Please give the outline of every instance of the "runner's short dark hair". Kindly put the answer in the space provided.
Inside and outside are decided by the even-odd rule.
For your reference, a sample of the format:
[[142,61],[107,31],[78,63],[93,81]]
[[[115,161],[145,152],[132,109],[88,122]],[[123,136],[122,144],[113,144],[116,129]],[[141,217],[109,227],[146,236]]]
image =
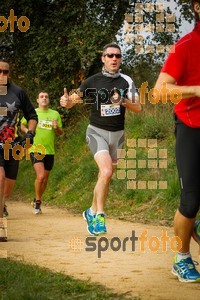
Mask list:
[[0,62],[7,63],[9,66],[9,62],[3,58],[1,56],[0,58]]
[[103,48],[103,53],[104,55],[108,47],[109,48],[110,47],[119,49],[121,53],[121,49],[119,45],[115,43],[108,43],[110,44],[106,44]]
[[49,93],[47,91],[43,90],[42,90],[38,92],[37,95],[37,100],[40,94],[41,93],[45,93],[49,95]]

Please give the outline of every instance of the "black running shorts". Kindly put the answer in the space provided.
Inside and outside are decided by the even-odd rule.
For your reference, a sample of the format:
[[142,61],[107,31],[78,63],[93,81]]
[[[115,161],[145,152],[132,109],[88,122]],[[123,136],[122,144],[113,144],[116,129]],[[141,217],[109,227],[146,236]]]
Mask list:
[[31,151],[30,156],[32,163],[33,164],[40,162],[42,162],[44,165],[45,170],[50,171],[52,170],[54,163],[54,155],[41,155],[41,159],[38,154],[37,156],[38,153],[32,153]]
[[4,152],[2,148],[0,151],[0,166],[4,167],[5,172],[5,176],[6,178],[16,180],[18,172],[19,166],[19,158],[17,161],[17,159],[13,157],[11,150],[9,152],[9,158],[8,160],[4,158]]

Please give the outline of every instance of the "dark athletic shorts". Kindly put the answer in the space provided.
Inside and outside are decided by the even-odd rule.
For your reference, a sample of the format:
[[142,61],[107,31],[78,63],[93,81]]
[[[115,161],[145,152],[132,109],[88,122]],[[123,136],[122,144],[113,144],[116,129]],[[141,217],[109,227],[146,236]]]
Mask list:
[[13,156],[11,151],[9,151],[9,159],[4,159],[4,153],[3,149],[0,149],[0,166],[4,167],[5,172],[5,176],[6,178],[16,180],[18,172],[19,166],[19,160],[15,159]]
[[52,170],[54,163],[54,155],[43,155],[39,154],[43,157],[41,159],[38,157],[37,156],[38,153],[32,153],[31,151],[30,156],[33,166],[35,163],[42,162],[44,165],[45,170],[50,171]]

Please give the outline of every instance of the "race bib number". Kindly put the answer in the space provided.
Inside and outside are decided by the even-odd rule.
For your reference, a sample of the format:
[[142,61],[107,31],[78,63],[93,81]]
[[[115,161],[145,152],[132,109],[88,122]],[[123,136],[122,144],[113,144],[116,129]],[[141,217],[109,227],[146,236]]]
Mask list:
[[105,117],[110,116],[115,116],[120,115],[120,105],[108,104],[110,105],[101,105],[101,116]]
[[43,129],[52,130],[52,121],[40,120],[38,123],[38,127]]

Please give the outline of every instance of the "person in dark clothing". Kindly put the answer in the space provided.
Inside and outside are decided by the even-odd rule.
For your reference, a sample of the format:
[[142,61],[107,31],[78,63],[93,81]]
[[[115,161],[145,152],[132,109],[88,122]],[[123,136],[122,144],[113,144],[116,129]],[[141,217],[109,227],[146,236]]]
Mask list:
[[[24,139],[28,141],[29,138],[29,144],[32,144],[36,126],[38,118],[34,108],[24,90],[14,84],[10,83],[9,78],[10,70],[8,61],[0,60],[0,128],[0,241],[7,241],[7,237],[3,219],[3,212],[5,213],[4,209],[5,200],[10,194],[13,189],[15,181],[17,177],[18,170],[19,164],[19,159],[14,150],[13,152],[15,141],[19,140],[18,139],[17,132],[17,124],[19,115],[19,111],[22,110],[23,113],[28,122],[28,131]],[[9,144],[9,153],[8,150],[8,142]]]
[[196,22],[194,30],[181,38],[175,45],[174,51],[169,54],[162,68],[155,86],[156,89],[161,91],[162,84],[166,84],[167,89],[171,90],[176,89],[181,96],[181,100],[174,106],[175,122],[176,148],[176,160],[181,192],[180,201],[180,205],[175,214],[174,221],[174,227],[175,235],[181,240],[182,245],[175,257],[172,273],[182,282],[200,282],[200,276],[191,257],[190,248],[190,240],[193,235],[200,245],[200,221],[195,220],[200,207],[200,120],[199,116],[200,112],[200,1],[192,1]]
[[[86,141],[93,155],[98,168],[98,179],[94,189],[92,206],[83,212],[83,216],[87,223],[87,229],[90,234],[95,236],[107,233],[105,218],[104,208],[109,188],[109,184],[117,164],[117,150],[122,149],[124,141],[124,124],[126,108],[134,112],[141,112],[141,105],[138,98],[133,80],[128,76],[120,72],[119,68],[122,60],[121,48],[116,44],[111,43],[106,45],[103,49],[103,53],[101,58],[103,65],[102,71],[86,79],[80,86],[78,92],[81,93],[86,100],[91,106],[90,124],[88,126],[86,134]],[[69,96],[64,88],[64,95],[60,98],[61,107],[72,108],[76,103],[81,101],[81,97],[76,93]]]

